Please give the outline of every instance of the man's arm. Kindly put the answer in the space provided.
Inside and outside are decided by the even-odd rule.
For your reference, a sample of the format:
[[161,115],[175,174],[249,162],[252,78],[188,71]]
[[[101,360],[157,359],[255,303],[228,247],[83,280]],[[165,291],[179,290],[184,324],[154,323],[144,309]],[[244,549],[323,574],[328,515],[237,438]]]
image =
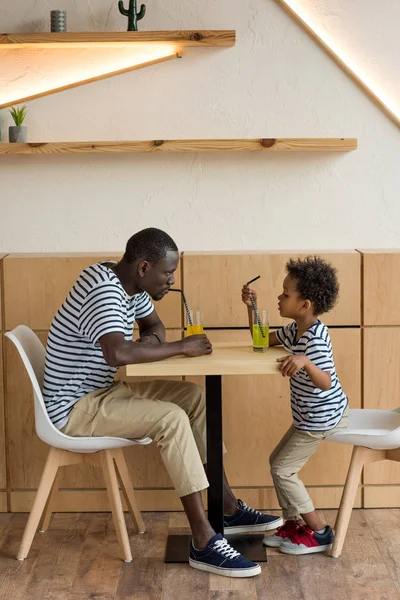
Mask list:
[[152,313],[146,317],[141,319],[136,319],[139,326],[139,333],[140,337],[138,341],[142,341],[147,338],[146,342],[153,341],[151,342],[159,344],[165,342],[165,328],[157,313],[155,309]]
[[206,335],[199,335],[191,336],[175,342],[168,342],[153,344],[137,343],[125,340],[123,333],[115,332],[102,336],[99,340],[105,361],[111,366],[115,367],[129,364],[159,361],[168,358],[179,355],[183,355],[191,357],[204,355],[212,353],[212,346]]

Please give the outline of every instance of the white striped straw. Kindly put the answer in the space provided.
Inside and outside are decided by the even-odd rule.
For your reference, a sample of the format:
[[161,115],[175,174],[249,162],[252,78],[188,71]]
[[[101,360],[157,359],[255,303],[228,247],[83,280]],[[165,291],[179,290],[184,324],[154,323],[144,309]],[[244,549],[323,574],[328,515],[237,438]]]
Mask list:
[[265,335],[257,309],[253,298],[251,294],[250,297],[254,313],[263,338],[265,338]]

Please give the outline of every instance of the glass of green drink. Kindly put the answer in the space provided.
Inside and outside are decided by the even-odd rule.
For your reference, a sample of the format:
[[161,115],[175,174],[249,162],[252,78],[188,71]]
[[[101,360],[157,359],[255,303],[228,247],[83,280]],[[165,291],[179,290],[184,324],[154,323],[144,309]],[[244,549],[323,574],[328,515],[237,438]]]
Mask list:
[[256,352],[264,352],[268,349],[269,345],[269,329],[268,314],[266,308],[261,310],[253,311],[253,350]]

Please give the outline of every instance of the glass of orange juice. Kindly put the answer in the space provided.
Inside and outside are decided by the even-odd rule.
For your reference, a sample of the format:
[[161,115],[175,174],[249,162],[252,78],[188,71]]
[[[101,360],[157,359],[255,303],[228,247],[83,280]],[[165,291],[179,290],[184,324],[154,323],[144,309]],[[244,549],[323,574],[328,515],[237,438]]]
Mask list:
[[203,318],[202,311],[198,310],[190,310],[189,312],[191,319],[192,324],[187,323],[187,334],[188,336],[192,335],[203,334]]

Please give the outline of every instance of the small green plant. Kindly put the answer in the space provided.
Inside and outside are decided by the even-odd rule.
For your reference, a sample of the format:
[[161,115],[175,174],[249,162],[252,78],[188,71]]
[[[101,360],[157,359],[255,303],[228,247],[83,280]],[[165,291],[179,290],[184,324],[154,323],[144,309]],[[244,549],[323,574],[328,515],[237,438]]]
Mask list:
[[25,106],[19,107],[12,107],[9,111],[13,119],[16,126],[21,126],[23,123],[26,116],[27,106],[23,105]]

